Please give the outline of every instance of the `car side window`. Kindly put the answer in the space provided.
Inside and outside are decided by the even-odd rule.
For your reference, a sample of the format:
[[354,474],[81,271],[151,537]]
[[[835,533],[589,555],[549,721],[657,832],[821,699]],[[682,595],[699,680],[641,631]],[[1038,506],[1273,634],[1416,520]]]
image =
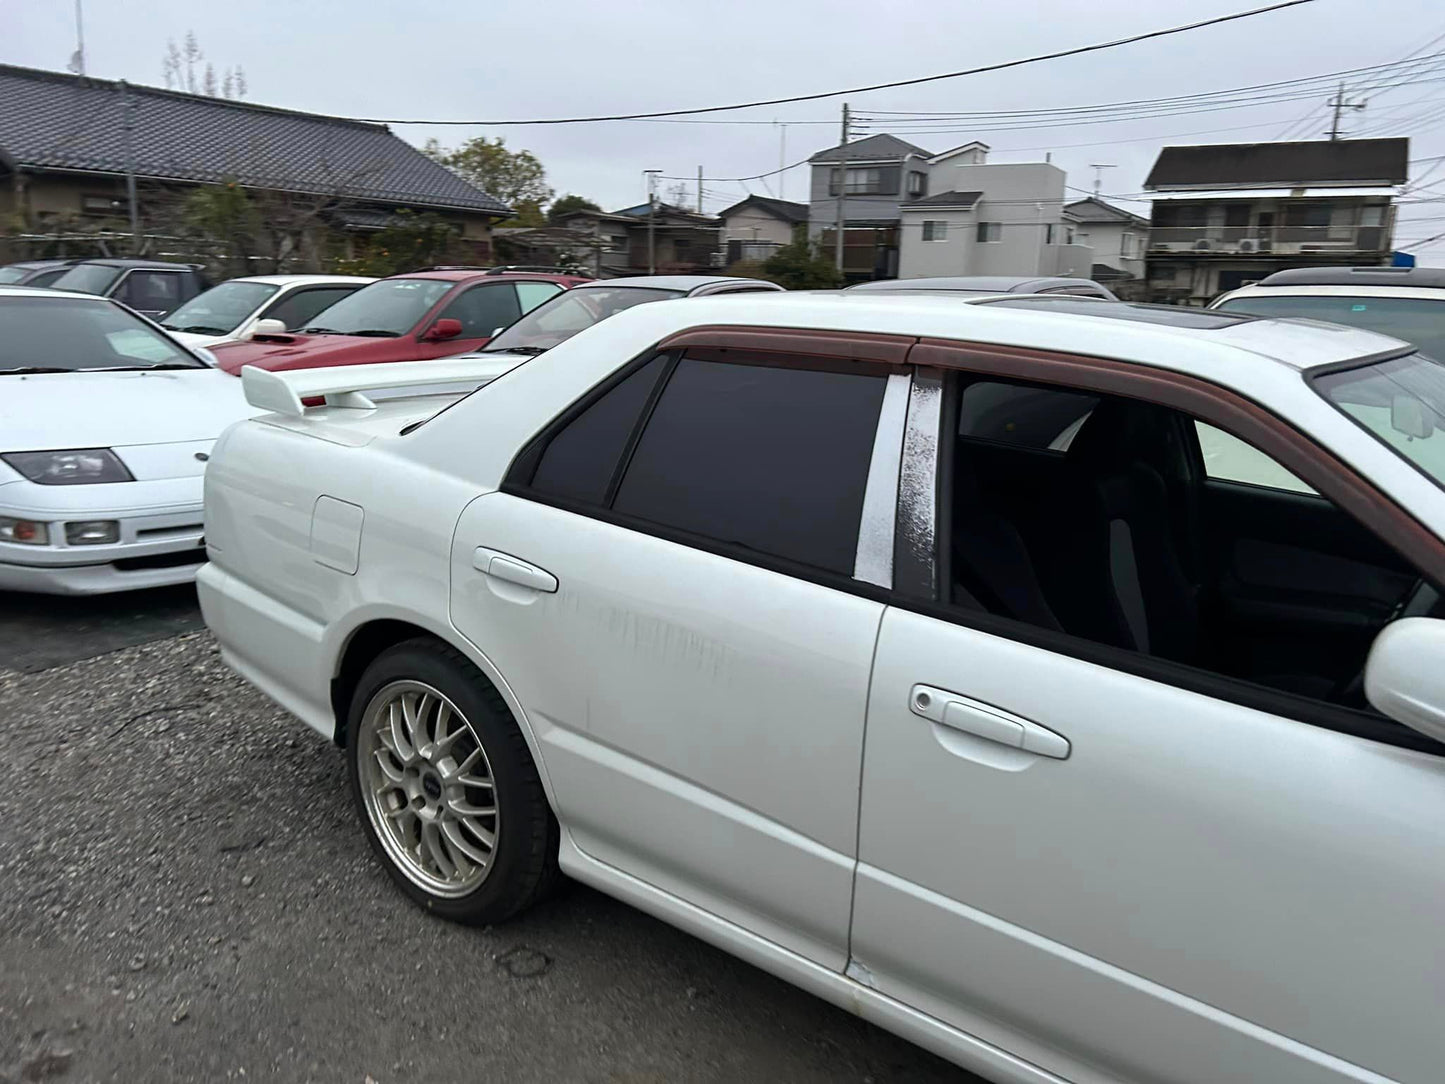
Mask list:
[[1206,474],[1210,479],[1268,487],[1299,493],[1314,494],[1314,489],[1266,455],[1244,441],[1224,431],[1201,421],[1195,421],[1195,427]]
[[462,330],[457,338],[490,338],[496,328],[507,326],[518,319],[521,313],[514,284],[508,282],[480,284],[467,289],[446,306],[438,317],[455,319],[461,322]]
[[352,286],[304,288],[291,292],[275,302],[261,314],[262,318],[280,320],[289,331],[308,326],[314,317],[333,304],[352,293],[359,287]]
[[613,507],[615,513],[749,551],[847,575],[853,571],[864,496],[887,376],[878,373],[790,366],[780,357],[774,364],[715,360],[686,355],[680,359],[657,400],[624,473]]
[[609,487],[625,447],[668,360],[667,355],[659,355],[626,377],[588,405],[584,410],[551,437],[541,455],[531,479],[531,489],[550,497],[595,506],[606,506],[609,496]]
[[178,306],[181,277],[178,273],[166,271],[133,270],[129,273],[117,293],[116,298],[136,311],[148,313],[168,312]]
[[[1421,593],[1422,577],[1387,541],[1254,446],[1183,412],[1144,400],[960,374],[950,392],[958,421],[945,435],[938,551],[944,600],[961,613],[988,613],[1062,651],[1071,642],[1189,666],[1200,672],[1307,699],[1364,719],[1371,710],[1363,695],[1363,669],[1373,638],[1391,620],[1422,599],[1421,617],[1439,607],[1439,595]],[[1401,734],[1404,730],[1371,713],[1361,732]]]
[[563,292],[563,288],[555,283],[543,282],[516,282],[515,286],[520,307],[520,315],[529,312],[557,294]]

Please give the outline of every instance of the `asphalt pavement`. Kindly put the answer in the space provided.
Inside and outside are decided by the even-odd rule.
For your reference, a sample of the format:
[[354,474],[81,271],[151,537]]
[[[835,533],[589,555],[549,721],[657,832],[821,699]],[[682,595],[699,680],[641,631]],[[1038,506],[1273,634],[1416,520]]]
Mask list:
[[618,902],[577,885],[524,917],[499,927],[469,930],[428,917],[403,899],[373,860],[350,808],[340,753],[230,673],[205,631],[174,634],[197,624],[193,595],[178,591],[58,609],[52,601],[0,609],[0,846],[0,1082],[273,1080],[331,1082],[591,1081],[642,1084],[677,1081],[968,1082],[974,1078],[911,1045]]

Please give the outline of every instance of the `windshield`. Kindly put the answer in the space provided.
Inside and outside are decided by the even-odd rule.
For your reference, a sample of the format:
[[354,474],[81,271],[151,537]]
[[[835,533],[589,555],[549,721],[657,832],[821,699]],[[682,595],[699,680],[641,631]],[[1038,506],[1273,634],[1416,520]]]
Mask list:
[[114,368],[152,368],[158,366],[205,367],[200,361],[143,320],[114,303],[41,296],[0,298],[0,374],[17,371],[73,371]]
[[52,288],[102,295],[110,288],[121,274],[120,268],[105,265],[81,263],[69,269],[51,284]]
[[279,287],[269,284],[236,280],[221,284],[201,294],[182,305],[168,316],[163,324],[167,329],[204,334],[225,334],[235,329],[245,320],[268,298],[277,292]]
[[430,279],[387,279],[370,284],[323,310],[303,330],[317,333],[402,335],[411,330],[423,317],[456,283],[448,280]]
[[1320,375],[1312,383],[1326,399],[1436,482],[1445,487],[1445,409],[1445,366],[1421,354],[1412,354],[1353,369]]
[[30,273],[31,269],[12,266],[8,267],[0,267],[0,284],[11,284],[21,282]]
[[1382,333],[1409,342],[1431,356],[1445,357],[1445,301],[1393,296],[1274,296],[1252,295],[1227,300],[1216,307],[1226,311],[1269,317],[1309,318],[1352,326]]
[[588,327],[622,311],[640,304],[685,296],[680,291],[641,287],[600,285],[580,287],[566,292],[541,305],[514,323],[488,344],[484,352],[505,351],[539,352],[555,346]]

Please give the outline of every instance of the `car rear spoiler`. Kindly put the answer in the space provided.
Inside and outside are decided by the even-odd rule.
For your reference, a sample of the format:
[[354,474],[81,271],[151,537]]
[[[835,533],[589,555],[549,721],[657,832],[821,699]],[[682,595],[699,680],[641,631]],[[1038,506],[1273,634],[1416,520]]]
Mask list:
[[377,404],[363,392],[403,388],[415,394],[434,394],[452,391],[465,394],[501,375],[526,359],[506,354],[496,359],[466,358],[300,369],[274,372],[249,365],[240,369],[244,394],[250,405],[276,413],[302,417],[309,399],[323,398],[327,406],[370,409]]

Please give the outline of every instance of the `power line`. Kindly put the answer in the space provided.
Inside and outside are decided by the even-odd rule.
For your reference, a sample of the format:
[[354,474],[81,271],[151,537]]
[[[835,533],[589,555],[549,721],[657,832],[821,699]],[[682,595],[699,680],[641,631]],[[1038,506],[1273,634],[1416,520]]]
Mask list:
[[1318,0],[1279,0],[1266,6],[1177,26],[1133,35],[1123,38],[958,71],[850,88],[734,104],[625,114],[518,120],[442,120],[375,118],[352,118],[369,123],[392,124],[498,126],[566,124],[650,119],[695,115],[820,100],[970,76],[1101,51],[1149,40],[1175,35],[1311,3]]

